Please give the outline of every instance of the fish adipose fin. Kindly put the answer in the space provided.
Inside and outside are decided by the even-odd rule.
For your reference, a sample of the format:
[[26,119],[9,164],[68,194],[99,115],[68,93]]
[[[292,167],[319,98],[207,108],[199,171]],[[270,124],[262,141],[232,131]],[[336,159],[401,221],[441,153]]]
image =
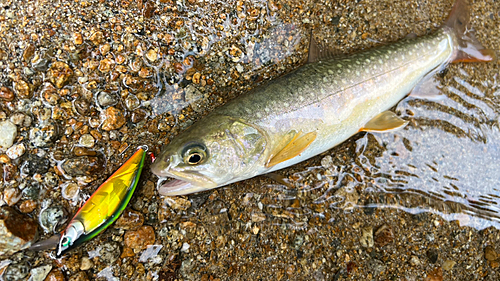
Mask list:
[[407,125],[408,121],[403,120],[394,113],[390,111],[384,111],[375,117],[367,123],[364,127],[360,129],[360,131],[371,132],[384,132],[393,131],[401,128]]
[[496,58],[495,51],[490,49],[485,49],[478,41],[470,31],[471,29],[469,24],[470,14],[469,4],[467,0],[457,0],[454,5],[452,10],[447,20],[444,24],[444,28],[449,28],[453,30],[457,39],[458,45],[451,60],[452,63],[467,62],[487,62],[494,61]]
[[278,149],[284,147],[275,154],[273,153],[270,158],[266,165],[267,169],[278,164],[293,158],[301,154],[316,138],[317,134],[316,132],[312,132],[302,135],[302,132],[298,132],[293,131],[293,132],[288,133],[278,146]]

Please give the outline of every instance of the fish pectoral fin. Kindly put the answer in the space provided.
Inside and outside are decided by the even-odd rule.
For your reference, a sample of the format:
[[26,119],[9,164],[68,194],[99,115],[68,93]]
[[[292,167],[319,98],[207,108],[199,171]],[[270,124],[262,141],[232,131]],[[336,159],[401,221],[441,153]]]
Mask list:
[[360,129],[360,131],[371,132],[386,132],[396,130],[401,128],[407,125],[408,121],[404,120],[399,117],[394,113],[390,111],[384,111],[375,117],[367,123],[364,127]]
[[[282,141],[278,147],[283,147],[280,151],[275,154],[273,153],[270,158],[266,165],[267,169],[280,163],[293,158],[299,155],[316,139],[317,133],[315,132],[311,132],[304,135],[300,132],[296,133],[294,130],[293,132],[286,135],[284,140],[290,140],[286,142]],[[280,145],[283,143],[284,147]]]

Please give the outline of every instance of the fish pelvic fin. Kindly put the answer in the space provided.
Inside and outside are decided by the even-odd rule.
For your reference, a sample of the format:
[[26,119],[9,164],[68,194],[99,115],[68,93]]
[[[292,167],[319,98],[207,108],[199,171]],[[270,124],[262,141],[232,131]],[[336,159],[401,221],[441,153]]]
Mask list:
[[494,50],[484,48],[475,37],[470,26],[470,9],[468,0],[457,0],[454,5],[447,20],[442,27],[452,30],[456,38],[456,49],[451,60],[452,63],[469,62],[490,62],[496,60],[496,55]]
[[315,132],[311,132],[304,135],[300,132],[296,133],[294,130],[293,133],[290,133],[285,136],[285,141],[281,141],[278,147],[279,151],[275,154],[273,153],[267,163],[266,168],[272,167],[278,164],[293,158],[299,155],[316,139],[317,133]]
[[365,125],[360,131],[371,132],[387,132],[396,130],[401,128],[407,125],[408,121],[404,120],[399,117],[394,113],[390,111],[384,111],[376,116]]

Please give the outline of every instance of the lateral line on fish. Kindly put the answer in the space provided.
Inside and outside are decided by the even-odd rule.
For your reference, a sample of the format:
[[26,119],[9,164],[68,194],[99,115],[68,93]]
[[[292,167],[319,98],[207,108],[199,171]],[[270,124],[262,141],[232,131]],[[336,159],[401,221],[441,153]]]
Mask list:
[[[331,97],[342,93],[349,89],[353,88],[368,81],[393,72],[412,63],[418,59],[412,59],[414,60],[409,60],[409,61],[402,64],[396,68],[390,70],[383,73],[372,76],[369,78],[361,81],[355,84],[349,86],[340,90],[338,90],[328,95],[310,103],[305,104],[300,107],[291,108],[290,110],[284,110],[283,113],[289,113],[294,112],[301,109],[303,107],[310,106],[317,103],[321,103],[322,101]],[[263,120],[267,120],[268,118],[272,118],[272,116],[268,116],[270,117],[265,117],[261,119]]]

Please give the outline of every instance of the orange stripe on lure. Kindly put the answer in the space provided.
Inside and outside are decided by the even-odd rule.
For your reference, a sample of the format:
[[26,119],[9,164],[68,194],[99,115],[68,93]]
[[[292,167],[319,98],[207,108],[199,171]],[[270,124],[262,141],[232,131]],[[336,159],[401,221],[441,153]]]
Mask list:
[[33,250],[41,250],[53,247],[57,245],[57,256],[61,256],[65,252],[70,250],[93,238],[104,230],[118,218],[127,206],[134,192],[140,177],[143,166],[145,161],[146,149],[141,147],[116,171],[100,186],[77,212],[61,235],[57,235],[52,237],[47,240],[36,243],[30,248]]

